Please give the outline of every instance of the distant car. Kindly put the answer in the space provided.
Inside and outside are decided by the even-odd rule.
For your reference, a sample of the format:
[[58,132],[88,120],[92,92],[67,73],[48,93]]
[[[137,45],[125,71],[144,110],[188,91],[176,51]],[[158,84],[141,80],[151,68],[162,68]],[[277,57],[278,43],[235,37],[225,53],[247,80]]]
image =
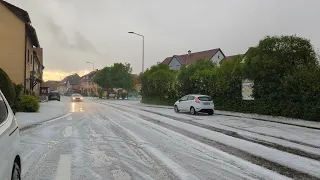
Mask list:
[[185,111],[189,112],[193,115],[194,115],[199,112],[206,113],[210,114],[208,115],[213,115],[214,111],[214,105],[213,101],[211,97],[206,95],[201,95],[191,94],[183,97],[177,101],[175,102],[174,107],[175,112]]
[[79,94],[72,94],[71,99],[73,101],[83,101],[83,97]]
[[19,146],[20,142],[18,125],[13,112],[10,107],[0,89],[0,161],[0,180],[21,180],[21,156],[19,155],[19,151],[20,147]]
[[56,91],[51,91],[49,94],[49,98],[48,96],[49,102],[51,100],[55,100],[60,101],[60,93]]

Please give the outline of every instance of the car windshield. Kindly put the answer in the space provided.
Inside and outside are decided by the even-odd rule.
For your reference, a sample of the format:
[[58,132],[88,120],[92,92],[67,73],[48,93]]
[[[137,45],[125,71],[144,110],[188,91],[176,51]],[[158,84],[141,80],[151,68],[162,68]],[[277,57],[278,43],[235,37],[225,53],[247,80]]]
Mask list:
[[[320,179],[320,0],[0,0],[0,88],[6,99],[0,102],[0,122],[6,117],[8,124],[0,124],[0,139],[0,180],[16,179],[29,180],[212,180],[279,180],[288,179],[299,180]],[[18,136],[9,135],[16,129]],[[20,142],[12,142],[15,137]],[[20,170],[13,167],[20,165]]]

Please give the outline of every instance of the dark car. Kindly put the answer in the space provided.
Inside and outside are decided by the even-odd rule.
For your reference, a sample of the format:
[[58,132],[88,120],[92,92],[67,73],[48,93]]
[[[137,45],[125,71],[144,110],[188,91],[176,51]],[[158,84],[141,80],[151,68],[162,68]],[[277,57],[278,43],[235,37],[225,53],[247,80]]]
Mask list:
[[51,91],[49,94],[49,99],[48,97],[49,101],[51,100],[55,100],[60,101],[60,93],[56,91]]

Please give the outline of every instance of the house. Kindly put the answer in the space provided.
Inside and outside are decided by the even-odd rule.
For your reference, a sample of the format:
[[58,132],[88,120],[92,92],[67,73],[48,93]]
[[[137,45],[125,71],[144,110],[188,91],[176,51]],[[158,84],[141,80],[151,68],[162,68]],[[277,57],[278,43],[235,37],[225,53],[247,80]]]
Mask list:
[[43,72],[44,66],[41,64],[40,59],[36,51],[34,49],[33,54],[33,56],[32,67],[30,67],[30,78],[26,79],[30,81],[30,85],[31,91],[35,93],[35,95],[39,96],[40,94],[40,87],[42,82],[43,82],[42,78],[43,76]]
[[201,59],[205,59],[210,60],[219,65],[221,60],[222,60],[226,57],[220,48],[216,48],[218,49],[215,49],[204,51],[192,53],[191,52],[189,49],[188,54],[178,55],[174,55],[171,57],[166,58],[162,63],[164,64],[168,64],[170,68],[171,69],[176,70],[180,68],[182,64],[183,65],[186,65],[195,64],[197,60]]
[[76,93],[80,93],[80,82],[79,84],[80,79],[81,79],[79,75],[75,73],[75,74],[70,75],[66,77],[61,81],[58,83],[58,87],[57,89],[59,93],[63,94],[68,93],[66,94]]
[[243,54],[240,54],[236,55],[226,56],[220,63],[221,66],[221,63],[225,61],[229,61],[233,60],[233,58],[237,57],[235,56],[239,56],[243,57],[245,55]]
[[98,70],[94,71],[93,71],[81,77],[80,84],[80,90],[82,94],[88,96],[93,95],[98,96],[98,91],[99,85],[94,82],[94,77],[98,71]]
[[39,62],[39,57],[38,53],[33,48],[40,48],[39,42],[35,28],[31,24],[31,20],[29,16],[28,12],[5,1],[0,0],[0,45],[0,66],[8,75],[13,82],[17,84],[21,84],[24,86],[24,90],[28,90],[30,91],[34,90],[38,95],[39,85],[42,81],[42,75],[43,66],[42,62]]
[[50,91],[58,91],[58,87],[59,81],[55,81],[49,80],[41,84],[41,87],[49,87],[50,89]]

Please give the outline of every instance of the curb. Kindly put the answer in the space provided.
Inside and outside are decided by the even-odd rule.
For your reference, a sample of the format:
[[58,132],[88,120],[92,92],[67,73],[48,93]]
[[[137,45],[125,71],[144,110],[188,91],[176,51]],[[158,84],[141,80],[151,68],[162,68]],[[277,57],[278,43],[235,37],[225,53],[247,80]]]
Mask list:
[[61,118],[67,115],[69,112],[71,108],[70,105],[68,109],[67,107],[66,110],[61,114],[57,116],[44,120],[41,121],[33,124],[31,124],[24,126],[19,127],[19,130],[22,131],[38,126],[50,121]]
[[[252,119],[254,120],[261,121],[277,123],[282,124],[295,126],[300,127],[307,128],[311,129],[320,130],[320,127],[304,125],[293,123],[280,121],[272,120],[265,119],[257,117],[250,117],[250,115],[248,116],[243,116],[239,115],[231,114],[220,113],[215,111],[215,113],[214,114],[226,116],[236,117]],[[149,107],[159,108],[166,109],[173,109],[173,107],[167,107],[163,106],[151,105],[140,103],[142,106]],[[217,111],[219,111],[218,109]],[[306,122],[308,122],[307,120]]]

